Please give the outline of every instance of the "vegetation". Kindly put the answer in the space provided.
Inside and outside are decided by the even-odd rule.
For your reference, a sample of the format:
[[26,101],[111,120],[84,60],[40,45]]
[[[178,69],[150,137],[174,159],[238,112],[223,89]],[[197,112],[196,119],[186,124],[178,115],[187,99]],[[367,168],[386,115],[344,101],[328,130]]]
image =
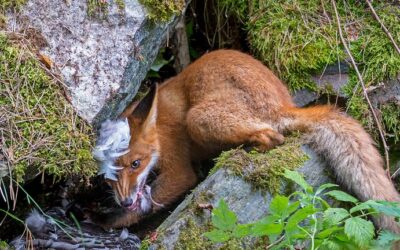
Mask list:
[[[109,2],[105,0],[87,0],[87,13],[89,17],[99,18],[102,19],[106,19],[108,14]],[[125,8],[125,0],[115,0],[114,2],[117,6],[120,11],[123,11]]]
[[6,10],[10,9],[14,9],[18,10],[28,1],[26,0],[0,0],[0,12],[4,13]]
[[6,11],[12,9],[17,11],[25,4],[27,0],[0,0],[0,29],[4,28],[6,25],[6,17],[5,15]]
[[398,142],[400,141],[400,109],[398,105],[394,103],[390,103],[383,105],[381,108],[383,115],[384,124],[386,125],[386,130],[392,132],[391,136],[396,144]]
[[279,192],[281,187],[281,179],[286,169],[290,169],[293,170],[303,165],[309,158],[301,149],[301,142],[298,135],[293,135],[287,138],[285,144],[282,145],[265,153],[260,153],[254,150],[247,152],[241,148],[234,149],[224,152],[215,160],[216,162],[215,166],[211,171],[212,173],[221,167],[225,167],[231,170],[234,174],[242,177],[247,181],[253,184],[254,187],[263,190],[267,190],[274,194]]
[[[334,16],[334,12],[330,1],[304,0],[291,1],[287,0],[269,1],[247,1],[219,0],[218,2],[224,9],[221,13],[233,15],[243,22],[252,52],[268,65],[278,76],[286,82],[291,90],[297,90],[303,88],[316,89],[315,84],[311,81],[310,76],[323,72],[327,66],[346,60],[347,56],[344,52],[337,33],[338,29]],[[338,9],[344,28],[346,39],[349,43],[350,50],[357,63],[367,87],[378,85],[383,80],[396,77],[400,72],[400,55],[396,52],[392,43],[381,28],[379,23],[374,19],[367,6],[363,1],[347,0],[337,2]],[[354,71],[350,69],[350,81],[342,90],[349,98],[347,103],[348,112],[372,132],[373,124],[371,115]],[[373,5],[377,13],[394,38],[400,43],[400,5],[386,1],[374,1]],[[399,139],[398,125],[391,122],[392,113],[387,109],[382,109],[382,118],[388,133]]]
[[139,0],[139,2],[145,6],[148,12],[148,17],[155,22],[167,22],[173,15],[177,15],[181,14],[184,8],[185,4],[185,0],[168,0],[160,2],[159,0]]
[[56,178],[77,175],[83,179],[96,173],[97,167],[91,155],[92,133],[91,127],[78,117],[64,97],[62,87],[44,71],[45,66],[40,63],[32,51],[36,50],[32,45],[28,44],[22,35],[14,34],[14,39],[9,39],[5,33],[0,33],[0,96],[1,122],[0,129],[2,138],[1,143],[1,152],[10,166],[18,182],[23,181],[25,175],[33,176],[40,172],[51,174]]
[[[283,176],[300,186],[302,191],[297,191],[287,196],[278,195],[273,198],[269,207],[269,214],[260,220],[247,224],[241,224],[237,222],[236,214],[230,210],[225,202],[221,200],[218,206],[212,210],[212,230],[203,234],[214,243],[226,242],[247,237],[260,237],[265,236],[269,237],[268,249],[344,249],[389,249],[396,240],[400,240],[400,236],[386,231],[380,231],[378,238],[374,240],[375,232],[373,223],[367,220],[367,216],[375,215],[381,213],[400,218],[400,209],[397,203],[371,200],[364,202],[360,202],[351,195],[336,189],[337,185],[328,183],[322,185],[315,191],[298,172],[287,170]],[[328,196],[336,200],[351,204],[350,209],[331,207],[324,198]]]
[[[155,22],[167,22],[173,15],[177,15],[181,14],[185,5],[185,0],[169,0],[165,1],[151,0],[140,0],[138,1],[146,7],[148,18]],[[87,11],[89,16],[92,17],[103,19],[107,18],[108,13],[108,9],[110,5],[109,1],[103,0],[87,0]],[[114,2],[120,10],[125,10],[125,0],[116,0],[112,2]],[[27,1],[25,0],[18,0],[21,1]]]

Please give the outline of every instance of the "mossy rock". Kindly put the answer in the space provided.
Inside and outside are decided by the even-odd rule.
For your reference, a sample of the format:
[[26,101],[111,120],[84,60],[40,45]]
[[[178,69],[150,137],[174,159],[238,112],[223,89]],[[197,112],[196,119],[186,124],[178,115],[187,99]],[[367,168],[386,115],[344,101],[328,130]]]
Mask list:
[[12,175],[18,182],[32,178],[41,173],[51,174],[57,179],[74,175],[83,180],[88,178],[96,173],[97,167],[91,155],[92,139],[92,128],[79,118],[63,95],[63,87],[44,71],[45,66],[39,62],[34,52],[37,48],[27,44],[25,40],[11,39],[4,33],[0,33],[0,95],[1,117],[2,121],[0,127],[3,137],[0,154],[4,157],[3,161],[10,167]]
[[174,15],[181,15],[183,12],[185,8],[186,1],[184,0],[167,0],[163,1],[155,0],[139,0],[139,2],[145,6],[148,13],[148,17],[155,22],[166,22],[171,19]]
[[[246,238],[242,241],[236,240],[221,244],[214,245],[204,237],[203,233],[210,230],[211,213],[207,206],[217,206],[220,199],[224,199],[228,205],[236,214],[240,223],[248,223],[259,219],[266,215],[274,191],[277,187],[280,193],[290,194],[296,188],[292,185],[287,185],[285,180],[281,176],[281,170],[287,167],[292,169],[296,168],[303,173],[308,182],[315,187],[325,183],[332,182],[324,162],[320,159],[306,146],[301,146],[301,141],[297,137],[288,139],[287,143],[265,154],[260,154],[253,152],[248,153],[240,148],[223,153],[217,160],[217,165],[212,171],[209,177],[194,190],[157,229],[158,237],[154,242],[145,241],[149,249],[265,249],[266,239],[255,240],[254,238]],[[257,178],[252,178],[263,171],[267,171],[272,176],[266,174]],[[268,183],[274,183],[271,190]],[[269,172],[268,167],[276,169]],[[242,171],[238,170],[240,165]]]
[[[292,91],[306,88],[316,92],[317,87],[312,80],[312,76],[324,73],[329,65],[333,65],[348,60],[338,35],[338,29],[332,4],[328,1],[310,0],[251,1],[218,0],[218,5],[221,9],[220,13],[233,15],[242,21],[253,53],[276,73],[280,78],[286,82]],[[374,18],[366,3],[362,1],[337,1],[337,7],[346,39],[367,87],[372,88],[379,85],[383,81],[397,78],[400,73],[400,56],[378,22]],[[377,135],[373,119],[354,70],[350,68],[348,82],[342,91],[348,98],[346,106],[348,113],[358,120],[372,133]],[[385,1],[373,1],[373,5],[378,15],[399,45],[400,43],[400,3]],[[392,114],[388,113],[387,108],[382,110],[382,119],[389,135],[394,134],[395,139],[400,137],[398,129],[399,123],[393,124]]]
[[211,172],[212,173],[222,167],[228,168],[230,170],[236,175],[242,177],[247,181],[253,184],[254,188],[262,190],[266,190],[273,194],[275,194],[280,191],[281,185],[281,178],[286,169],[293,170],[304,164],[309,158],[301,149],[299,136],[295,135],[287,139],[284,145],[281,146],[265,153],[260,153],[253,149],[252,151],[248,152],[241,148],[234,149],[224,152],[215,160],[217,162]]

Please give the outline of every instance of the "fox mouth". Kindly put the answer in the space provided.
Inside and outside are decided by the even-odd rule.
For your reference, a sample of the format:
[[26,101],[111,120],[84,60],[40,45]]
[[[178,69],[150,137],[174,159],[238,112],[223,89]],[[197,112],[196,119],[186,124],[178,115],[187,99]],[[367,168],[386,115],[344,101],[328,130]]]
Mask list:
[[150,185],[154,182],[157,176],[157,173],[154,171],[141,183],[137,186],[137,190],[136,191],[133,195],[134,196],[132,204],[128,207],[126,208],[130,211],[137,211],[142,210],[146,213],[146,208],[148,205],[149,209],[151,205],[161,206],[162,207],[163,205],[155,201],[152,197],[152,189]]
[[135,198],[131,205],[128,207],[126,208],[130,211],[135,211],[144,210],[142,211],[146,212],[146,207],[143,207],[142,204],[143,203],[147,206],[153,205],[160,206],[162,207],[163,205],[153,200],[151,193],[151,187],[148,185],[143,185],[135,194]]

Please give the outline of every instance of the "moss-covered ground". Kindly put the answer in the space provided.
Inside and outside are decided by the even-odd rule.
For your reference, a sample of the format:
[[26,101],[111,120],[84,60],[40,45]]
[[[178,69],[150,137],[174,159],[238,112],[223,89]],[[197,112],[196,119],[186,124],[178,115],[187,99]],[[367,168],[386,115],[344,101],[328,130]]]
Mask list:
[[163,1],[155,0],[139,0],[139,2],[145,6],[147,10],[148,14],[148,17],[155,22],[166,22],[174,15],[180,15],[183,11],[185,4],[185,0],[167,0]]
[[72,175],[76,175],[84,179],[93,175],[98,168],[91,155],[92,133],[91,127],[78,117],[64,96],[62,86],[46,73],[45,68],[37,59],[37,51],[34,45],[29,44],[23,35],[0,32],[0,133],[1,153],[11,168],[14,177],[19,181],[23,181],[26,175],[32,177],[39,172],[51,174],[56,178],[65,177]]
[[108,14],[108,8],[110,7],[110,3],[114,3],[122,13],[125,8],[125,0],[116,0],[112,1],[98,0],[86,0],[87,6],[87,13],[89,17],[102,19],[106,19]]
[[214,172],[221,167],[225,167],[233,171],[234,174],[242,177],[256,188],[269,191],[273,194],[277,194],[280,189],[282,183],[281,179],[285,169],[293,170],[303,165],[309,158],[301,149],[301,140],[297,134],[286,138],[286,142],[282,145],[265,153],[260,153],[254,150],[247,152],[241,148],[233,149],[222,153],[216,160],[215,166],[210,172]]
[[[154,0],[139,0],[140,3],[145,6],[149,19],[157,23],[163,22],[167,22],[173,15],[180,15],[183,11],[185,4],[185,0],[168,0],[164,1]],[[87,0],[87,10],[88,16],[102,19],[106,19],[108,14],[108,9],[111,1],[99,0]],[[125,0],[115,0],[111,2],[111,3],[116,4],[120,10],[124,10],[125,6]],[[25,0],[17,0],[20,1],[27,1]]]
[[[182,219],[184,220],[184,224],[181,228],[181,230],[175,245],[173,249],[184,250],[191,249],[195,250],[206,249],[235,250],[244,249],[248,249],[251,247],[254,249],[263,249],[262,247],[258,247],[257,241],[250,247],[246,242],[239,239],[235,239],[219,244],[215,245],[202,234],[209,231],[212,229],[210,211],[199,207],[199,204],[208,204],[213,196],[205,192],[199,192],[193,199],[189,205],[189,209],[183,215]],[[148,238],[143,241],[140,249],[147,249],[153,243],[161,247],[159,249],[164,249],[161,242],[158,240],[152,241]],[[162,238],[165,232],[161,231],[158,234],[158,239]],[[265,240],[263,238],[258,241]]]
[[3,13],[7,10],[12,9],[18,10],[28,1],[26,0],[0,0],[0,12]]

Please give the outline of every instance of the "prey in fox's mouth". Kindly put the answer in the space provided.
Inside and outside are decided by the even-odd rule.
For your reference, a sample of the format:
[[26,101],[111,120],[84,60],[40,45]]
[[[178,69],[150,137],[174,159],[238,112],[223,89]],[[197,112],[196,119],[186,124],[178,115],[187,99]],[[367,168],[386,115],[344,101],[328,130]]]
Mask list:
[[118,204],[130,211],[134,211],[141,214],[146,213],[150,211],[153,205],[156,206],[162,207],[163,205],[155,201],[152,197],[152,193],[151,184],[156,180],[157,175],[153,170],[151,172],[144,182],[144,184],[139,184],[133,191],[130,196],[124,199],[117,198],[117,194],[115,195],[115,199]]
[[96,147],[93,153],[94,157],[99,161],[101,167],[99,173],[104,175],[105,180],[112,188],[114,192],[115,201],[122,207],[130,211],[134,211],[141,214],[147,213],[151,210],[153,206],[163,206],[152,199],[152,183],[155,179],[156,169],[159,157],[157,143],[153,146],[143,142],[141,138],[136,138],[131,132],[130,124],[136,125],[132,122],[128,122],[127,118],[114,121],[107,121],[102,124]]

